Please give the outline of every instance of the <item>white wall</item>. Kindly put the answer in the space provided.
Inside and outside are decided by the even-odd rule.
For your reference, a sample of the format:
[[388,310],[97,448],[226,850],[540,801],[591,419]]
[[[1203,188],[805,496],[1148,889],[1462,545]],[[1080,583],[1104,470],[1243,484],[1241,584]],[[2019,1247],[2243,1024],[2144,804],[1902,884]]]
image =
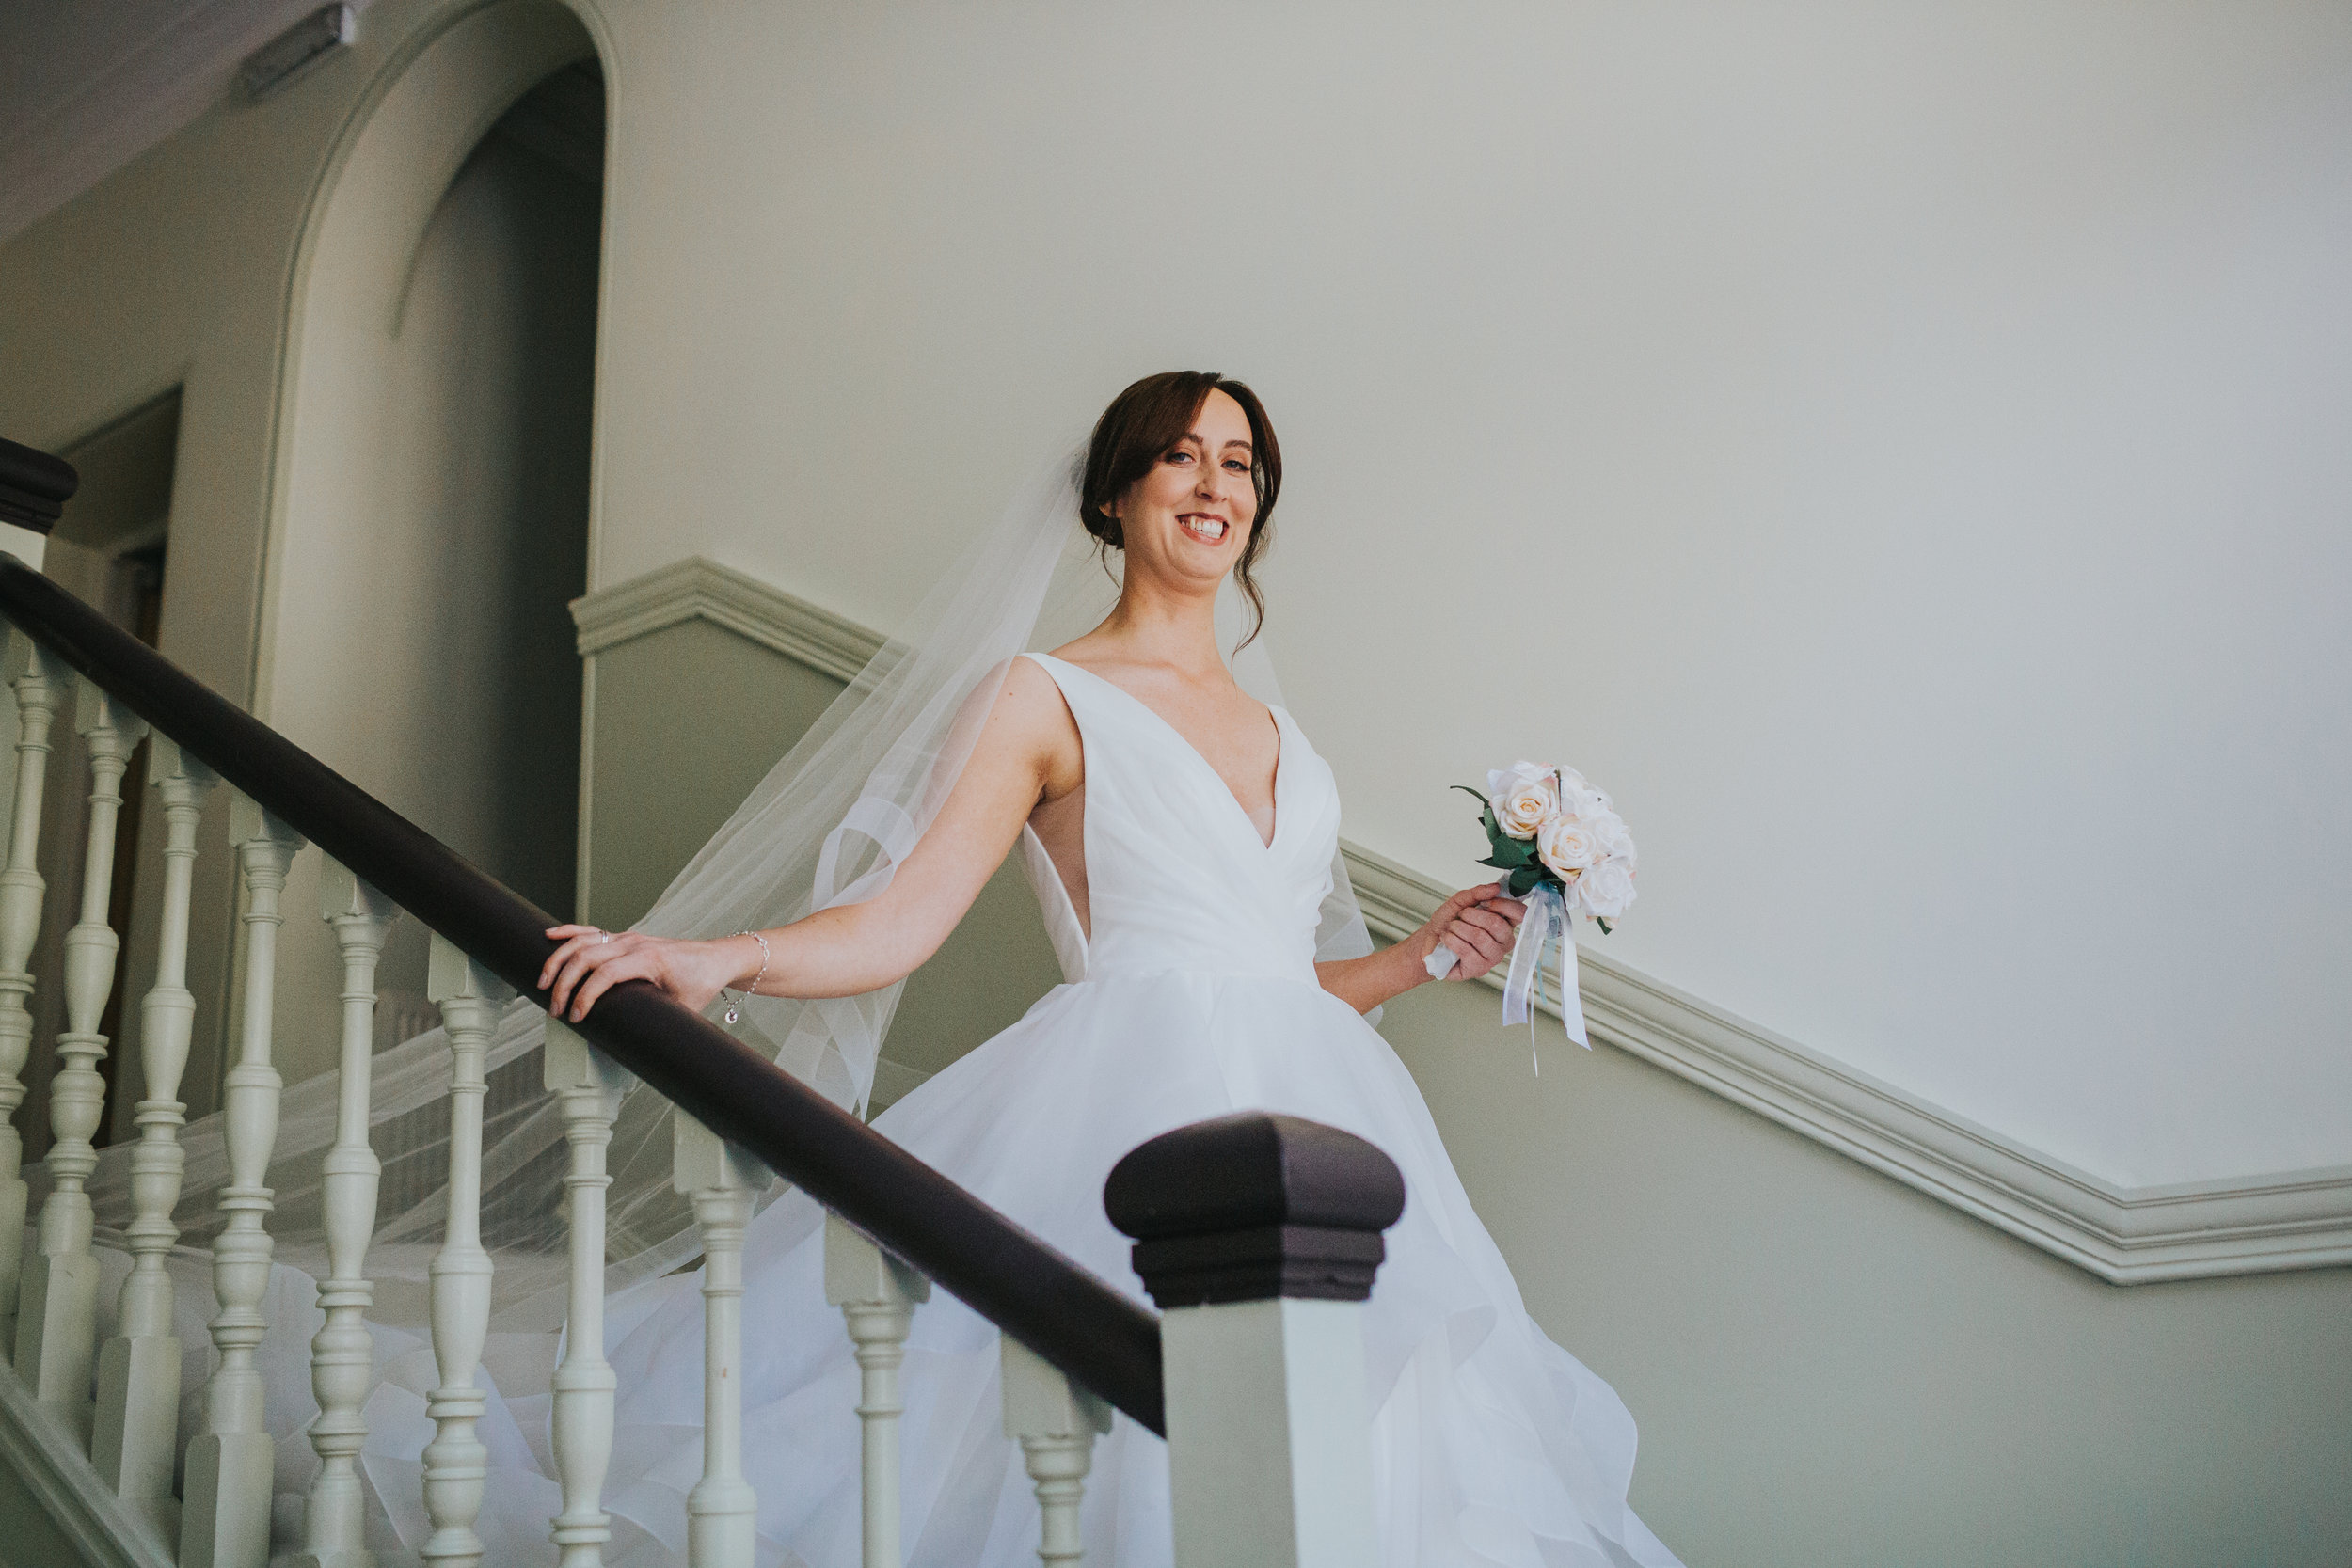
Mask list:
[[1136,374],[1183,363],[1245,375],[1268,397],[1290,457],[1271,632],[1296,707],[1342,778],[1352,837],[1431,871],[1470,879],[1476,833],[1443,786],[1521,752],[1573,761],[1613,787],[1645,846],[1645,902],[1610,949],[1634,965],[2109,1180],[2150,1183],[2351,1161],[2351,833],[2329,803],[2352,782],[2351,531],[2352,13],[2330,4],[1574,6],[698,8],[606,1],[616,99],[597,581],[707,552],[870,624],[892,625],[1023,467]]
[[[1520,752],[1565,756],[1613,786],[1645,844],[1645,902],[1611,949],[1638,967],[2100,1176],[2137,1184],[2352,1161],[2352,924],[2342,917],[2352,840],[2331,805],[2352,780],[2344,494],[2352,329],[2352,15],[2330,4],[1630,6],[1186,8],[668,5],[610,0],[582,8],[613,87],[593,581],[708,552],[867,623],[889,625],[1025,467],[1135,373],[1185,362],[1248,375],[1267,394],[1291,449],[1272,636],[1298,710],[1343,778],[1353,838],[1432,872],[1469,877],[1473,835],[1442,786]],[[457,6],[383,0],[353,52],[258,109],[225,105],[0,250],[0,418],[55,445],[183,379],[187,388],[166,648],[234,692],[252,683],[253,593],[294,255],[349,116]]]

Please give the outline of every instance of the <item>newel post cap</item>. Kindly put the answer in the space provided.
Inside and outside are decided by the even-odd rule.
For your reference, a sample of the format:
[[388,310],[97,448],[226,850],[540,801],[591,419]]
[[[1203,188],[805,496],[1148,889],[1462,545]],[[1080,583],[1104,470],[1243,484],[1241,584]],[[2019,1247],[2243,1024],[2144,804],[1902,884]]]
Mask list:
[[1248,1111],[1186,1126],[1148,1141],[1126,1155],[1111,1172],[1104,1190],[1104,1209],[1116,1227],[1136,1241],[1133,1264],[1160,1308],[1283,1298],[1359,1301],[1367,1298],[1385,1250],[1381,1233],[1403,1213],[1406,1195],[1399,1167],[1375,1145],[1339,1129],[1284,1115]]
[[47,535],[61,516],[62,505],[78,488],[79,475],[63,458],[0,437],[0,521]]

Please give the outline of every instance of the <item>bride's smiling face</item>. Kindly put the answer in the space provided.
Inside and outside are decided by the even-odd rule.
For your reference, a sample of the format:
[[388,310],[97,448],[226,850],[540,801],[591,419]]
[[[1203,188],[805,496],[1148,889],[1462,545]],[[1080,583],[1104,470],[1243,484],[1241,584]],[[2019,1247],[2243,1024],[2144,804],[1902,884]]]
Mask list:
[[1187,431],[1111,509],[1120,522],[1129,567],[1213,586],[1235,566],[1248,541],[1257,510],[1251,426],[1240,404],[1221,389],[1210,390]]

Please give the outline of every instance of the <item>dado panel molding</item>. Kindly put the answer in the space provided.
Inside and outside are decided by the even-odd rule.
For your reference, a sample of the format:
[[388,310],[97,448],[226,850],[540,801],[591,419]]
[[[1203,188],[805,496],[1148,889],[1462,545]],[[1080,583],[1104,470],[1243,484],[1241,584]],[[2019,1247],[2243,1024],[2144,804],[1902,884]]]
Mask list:
[[[2334,1167],[2167,1186],[2120,1187],[2036,1151],[1631,969],[1590,947],[1579,946],[1580,992],[1590,1036],[1636,1055],[2117,1284],[2328,1266],[2352,1262],[2352,1167]],[[1372,851],[1348,844],[1343,847],[1356,891],[1374,933],[1391,940],[1418,928],[1452,890]],[[1500,974],[1481,981],[1501,990]]]
[[[2120,1187],[1950,1113],[1588,949],[1580,949],[1581,997],[1593,1037],[1643,1059],[2117,1285],[2352,1264],[2352,1165],[2162,1186]],[[696,618],[707,621],[846,683],[882,644],[877,634],[739,572],[696,557],[583,597],[573,605],[582,656]],[[1451,890],[1371,850],[1346,843],[1343,848],[1369,925],[1377,936],[1392,940],[1420,927]]]

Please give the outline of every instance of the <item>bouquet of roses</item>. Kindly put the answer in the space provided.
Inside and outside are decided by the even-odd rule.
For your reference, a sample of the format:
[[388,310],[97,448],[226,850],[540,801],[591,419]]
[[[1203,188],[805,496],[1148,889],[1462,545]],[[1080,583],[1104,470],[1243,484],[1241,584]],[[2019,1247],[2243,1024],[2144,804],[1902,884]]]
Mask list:
[[[1561,1007],[1568,1037],[1589,1048],[1579,999],[1572,917],[1580,912],[1593,919],[1606,935],[1634,899],[1637,851],[1609,796],[1572,768],[1522,762],[1488,773],[1488,794],[1465,785],[1453,786],[1479,799],[1491,853],[1481,863],[1505,872],[1497,886],[1529,904],[1519,928],[1504,990],[1502,1019],[1507,1025],[1530,1021],[1529,996],[1539,976],[1544,949],[1556,938],[1560,943]],[[1431,975],[1443,979],[1459,960],[1451,949],[1440,943],[1425,961]]]

